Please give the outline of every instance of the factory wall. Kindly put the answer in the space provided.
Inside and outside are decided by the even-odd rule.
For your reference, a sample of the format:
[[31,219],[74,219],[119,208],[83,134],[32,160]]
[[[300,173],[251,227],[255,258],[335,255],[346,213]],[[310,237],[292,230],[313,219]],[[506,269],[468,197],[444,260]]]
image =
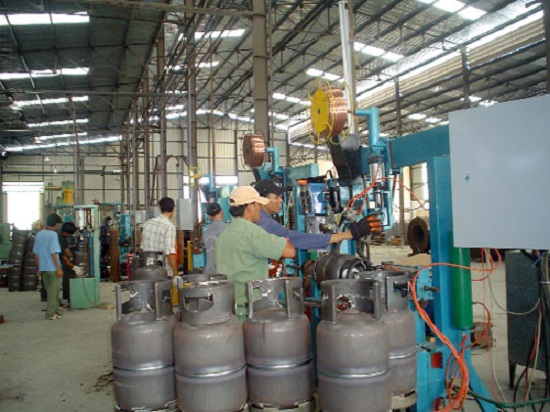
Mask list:
[[[242,162],[242,140],[245,133],[250,132],[252,125],[227,121],[220,121],[212,129],[198,122],[197,133],[198,173],[203,176],[215,173],[216,176],[229,176],[238,177],[238,185],[248,184],[254,180],[253,172]],[[128,154],[123,141],[121,144],[104,149],[104,153],[84,149],[80,161],[79,172],[81,176],[80,184],[83,189],[83,198],[80,203],[88,204],[94,201],[105,202],[123,201],[127,204],[133,200],[134,179],[132,178],[131,151],[129,166],[130,176],[126,177],[122,172],[124,168],[120,153]],[[60,188],[63,181],[74,181],[72,147],[63,147],[58,153],[47,154],[14,155],[2,162],[4,182],[43,182],[45,187],[50,186],[53,190],[45,190],[44,201],[55,204],[58,196],[62,196]],[[167,123],[167,195],[178,199],[184,191],[186,198],[189,171],[181,156],[187,157],[187,133],[185,121],[177,121]],[[155,166],[159,169],[160,153],[160,134],[151,133],[150,138],[150,193],[151,203],[155,205],[161,195],[160,187],[160,172],[155,173]],[[138,199],[140,208],[144,208],[144,169],[143,146],[140,145],[137,152],[138,166]],[[272,144],[279,148],[279,162],[282,167],[287,165],[287,154],[286,133],[276,131],[272,137]]]

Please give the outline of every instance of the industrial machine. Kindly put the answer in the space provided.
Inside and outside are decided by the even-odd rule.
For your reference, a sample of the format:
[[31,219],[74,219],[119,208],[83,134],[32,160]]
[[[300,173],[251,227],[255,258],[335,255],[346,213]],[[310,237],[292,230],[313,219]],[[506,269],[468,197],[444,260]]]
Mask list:
[[78,230],[77,234],[76,251],[74,254],[74,264],[81,267],[84,271],[83,276],[70,279],[70,297],[71,309],[84,309],[93,307],[99,304],[100,298],[99,286],[100,278],[100,251],[99,232],[100,226],[98,205],[79,205],[74,207],[74,222]]
[[[477,393],[490,398],[473,367],[468,347],[470,340],[469,322],[458,322],[456,314],[472,309],[467,300],[471,285],[465,273],[454,274],[446,264],[452,263],[451,252],[459,256],[468,250],[453,249],[449,148],[449,128],[444,126],[393,140],[384,139],[379,136],[378,109],[354,110],[355,115],[367,118],[369,133],[367,146],[355,134],[346,135],[345,123],[348,111],[341,93],[335,88],[321,88],[314,94],[312,102],[312,132],[317,143],[327,143],[338,174],[337,179],[331,175],[319,176],[318,164],[283,168],[279,166],[276,148],[266,148],[260,135],[245,135],[243,151],[245,163],[252,168],[257,179],[272,179],[287,189],[283,211],[279,218],[288,228],[310,233],[336,233],[347,229],[349,223],[364,216],[375,214],[380,217],[385,228],[393,226],[393,201],[390,183],[402,167],[427,162],[428,168],[430,203],[430,216],[429,220],[432,266],[419,271],[417,267],[401,268],[414,276],[416,301],[431,302],[433,311],[430,322],[436,325],[446,343],[439,339],[434,342],[424,320],[411,302],[415,320],[418,373],[417,379],[416,410],[425,412],[439,408],[445,404],[447,375],[445,369],[447,362],[460,362],[463,385]],[[308,268],[318,260],[321,252],[336,255],[358,255],[368,263],[369,252],[368,245],[362,242],[345,241],[328,251],[310,250],[298,250],[295,260],[285,262],[285,273],[306,277],[308,282],[312,330],[320,321],[319,304],[314,302],[319,298],[321,283],[308,274]],[[337,258],[328,269],[342,272],[341,278],[351,278],[352,264],[347,258]],[[480,400],[479,404],[484,411],[496,411],[494,404]],[[458,293],[452,294],[451,278],[466,280],[457,287]]]

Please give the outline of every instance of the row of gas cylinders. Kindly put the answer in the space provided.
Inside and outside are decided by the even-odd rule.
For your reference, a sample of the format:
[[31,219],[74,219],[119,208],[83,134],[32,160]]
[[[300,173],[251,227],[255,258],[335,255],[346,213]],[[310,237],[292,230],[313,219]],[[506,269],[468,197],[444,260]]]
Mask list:
[[[142,280],[119,283],[116,287],[117,305],[117,321],[112,328],[112,348],[115,396],[118,410],[162,410],[176,407],[185,412],[214,412],[241,411],[249,404],[252,410],[314,410],[314,367],[310,323],[304,312],[302,280],[298,278],[277,278],[253,281],[248,283],[249,315],[242,324],[236,317],[233,284],[229,281],[192,278],[179,285],[179,322],[172,313],[171,280]],[[316,328],[317,379],[320,408],[323,412],[364,412],[366,406],[373,412],[408,407],[415,403],[416,371],[416,354],[414,316],[407,306],[408,298],[401,288],[396,288],[406,277],[403,273],[378,270],[369,278],[350,280],[329,280],[321,283],[322,320]]]

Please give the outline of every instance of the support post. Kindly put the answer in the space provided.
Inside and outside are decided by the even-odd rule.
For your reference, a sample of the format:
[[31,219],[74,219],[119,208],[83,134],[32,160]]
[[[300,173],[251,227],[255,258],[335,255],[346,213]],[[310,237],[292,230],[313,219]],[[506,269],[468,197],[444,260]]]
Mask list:
[[268,37],[266,25],[267,17],[267,9],[265,0],[253,0],[252,4],[253,12],[253,55],[254,111],[254,126],[255,132],[263,134],[267,142],[267,146],[271,146],[271,140],[269,122],[269,99],[268,90],[269,86],[268,65],[270,59],[267,42]]

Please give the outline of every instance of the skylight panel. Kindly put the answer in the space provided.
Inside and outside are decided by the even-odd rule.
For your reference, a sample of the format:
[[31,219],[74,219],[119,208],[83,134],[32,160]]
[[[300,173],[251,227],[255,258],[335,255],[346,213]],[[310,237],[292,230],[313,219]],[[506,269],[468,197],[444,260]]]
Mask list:
[[77,67],[75,68],[62,68],[59,70],[62,75],[73,76],[79,76],[86,75],[90,72],[88,67]]
[[[13,105],[20,108],[23,107],[37,105],[63,104],[68,103],[69,99],[67,98],[59,98],[55,99],[44,99],[40,100],[38,99],[32,100],[16,101]],[[73,102],[84,102],[89,100],[89,96],[78,96],[72,98]]]
[[330,81],[334,81],[343,79],[340,76],[330,73],[319,70],[314,68],[311,68],[306,71],[307,76],[308,75],[314,77],[322,77]]
[[300,103],[301,101],[301,99],[295,97],[289,96],[288,97],[287,95],[286,100],[292,103]]
[[463,18],[469,20],[475,20],[481,17],[486,14],[486,12],[480,9],[473,7],[469,6],[458,12],[458,14]]
[[435,124],[441,122],[441,119],[434,117],[427,117],[425,121],[430,124]]
[[220,62],[218,61],[213,61],[211,62],[205,62],[199,63],[197,67],[202,68],[213,68],[219,66]]
[[[64,125],[68,125],[73,124],[73,120],[65,120],[63,121],[54,121],[50,122],[34,123],[30,123],[29,122],[28,127],[33,128],[40,127],[55,126]],[[75,123],[80,124],[84,124],[88,123],[88,119],[76,119]]]
[[234,30],[215,31],[205,32],[195,32],[195,40],[219,39],[220,38],[233,38],[240,37],[244,35],[245,31],[244,29],[238,29]]
[[427,115],[420,113],[414,113],[407,116],[409,119],[414,120],[416,121],[425,119],[427,116]]
[[89,23],[90,19],[87,14],[73,14],[51,13],[23,13],[21,14],[11,14],[0,16],[0,26],[4,26],[9,24],[14,25],[31,25],[60,24],[78,24]]
[[[53,135],[37,136],[34,140],[41,141],[68,138],[76,138],[75,134],[70,133],[68,134],[57,134]],[[80,138],[85,137],[89,134],[86,132],[82,132],[84,133],[79,133],[78,136]]]
[[30,77],[35,78],[53,77],[61,75],[72,76],[83,76],[89,73],[89,67],[78,67],[76,68],[61,68],[56,71],[50,69],[36,70],[31,70],[29,78],[29,73],[14,72],[10,72],[0,73],[0,80],[12,80],[29,79]]
[[391,52],[387,52],[381,56],[381,58],[394,62],[395,62],[403,58],[405,56],[395,53]]
[[355,41],[354,45],[354,49],[364,54],[365,54],[377,57],[382,55],[387,52],[386,51],[380,48],[372,46],[365,45],[361,43]]
[[457,0],[440,0],[433,4],[434,6],[435,7],[445,11],[453,13],[463,8],[466,5],[462,2]]

